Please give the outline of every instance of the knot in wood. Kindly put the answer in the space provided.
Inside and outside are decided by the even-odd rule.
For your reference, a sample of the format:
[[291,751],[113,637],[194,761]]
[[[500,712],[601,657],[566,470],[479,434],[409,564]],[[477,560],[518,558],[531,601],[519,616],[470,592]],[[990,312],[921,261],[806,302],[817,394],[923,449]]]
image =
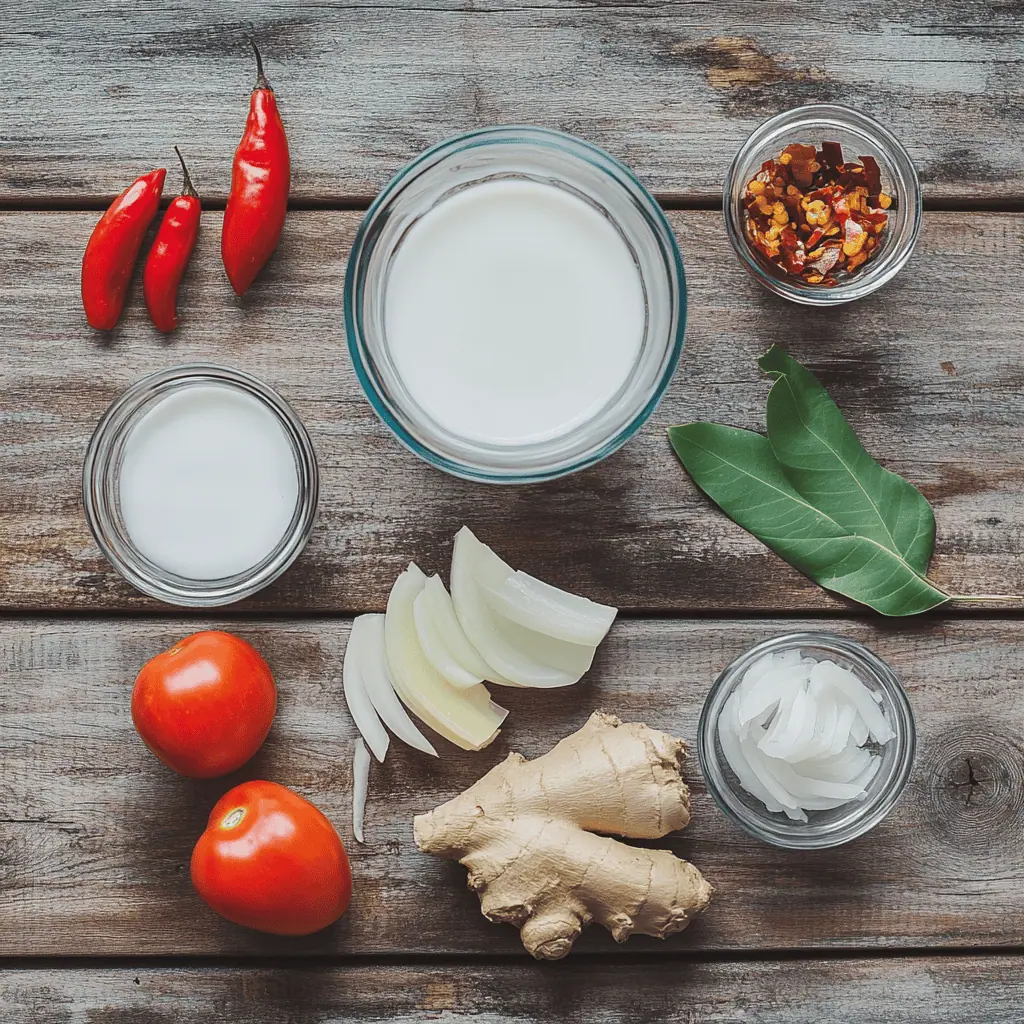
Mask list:
[[929,789],[932,812],[929,816],[938,839],[972,859],[1002,861],[1009,847],[1018,848],[1024,836],[1024,754],[1019,737],[993,732],[991,720],[961,723],[956,730],[941,737],[931,749],[931,756],[921,764]]

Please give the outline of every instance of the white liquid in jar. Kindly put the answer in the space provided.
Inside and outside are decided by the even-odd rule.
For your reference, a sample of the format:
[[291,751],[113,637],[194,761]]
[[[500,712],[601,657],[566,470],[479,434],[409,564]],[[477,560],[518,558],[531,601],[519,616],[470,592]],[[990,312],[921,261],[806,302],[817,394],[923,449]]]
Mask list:
[[384,303],[384,325],[394,366],[413,399],[443,428],[466,440],[503,445],[534,442],[564,435],[599,412],[624,384],[640,352],[645,324],[644,292],[633,254],[616,228],[595,208],[559,187],[523,180],[500,180],[474,185],[435,206],[411,228],[393,258]]
[[205,383],[168,395],[144,415],[126,438],[119,480],[120,510],[127,533],[140,553],[165,570],[195,580],[221,579],[246,570],[261,562],[280,543],[290,524],[298,498],[298,478],[292,444],[275,414],[250,395],[231,387]]

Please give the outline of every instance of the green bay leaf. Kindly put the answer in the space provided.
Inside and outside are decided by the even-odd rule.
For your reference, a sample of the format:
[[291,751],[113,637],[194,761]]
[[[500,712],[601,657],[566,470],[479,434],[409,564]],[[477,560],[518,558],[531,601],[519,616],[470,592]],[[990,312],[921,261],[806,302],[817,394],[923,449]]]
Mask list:
[[770,445],[784,472],[799,494],[850,532],[872,540],[900,556],[918,573],[926,575],[934,544],[935,524],[932,508],[926,498],[907,480],[881,466],[866,452],[844,415],[815,376],[776,345],[759,360],[760,369],[775,379],[767,401],[767,432]]
[[669,428],[669,438],[678,457],[699,487],[742,527],[820,585],[893,617],[917,614],[945,603],[949,598],[924,578],[905,558],[877,540],[853,532],[802,496],[784,472],[767,438],[754,432],[712,423],[693,423]]

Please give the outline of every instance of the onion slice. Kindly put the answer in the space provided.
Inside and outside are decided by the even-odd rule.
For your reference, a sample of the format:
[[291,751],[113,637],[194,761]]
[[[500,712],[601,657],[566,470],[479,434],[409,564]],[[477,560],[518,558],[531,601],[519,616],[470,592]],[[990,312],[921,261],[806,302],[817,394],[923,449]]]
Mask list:
[[436,574],[426,579],[421,598],[417,597],[417,603],[422,603],[440,634],[442,642],[455,660],[468,674],[477,677],[477,683],[485,679],[500,684],[509,684],[507,680],[486,663],[470,642],[457,617],[452,599],[441,578]]
[[493,610],[485,601],[485,591],[497,588],[514,572],[488,547],[478,540],[466,526],[456,534],[451,570],[451,595],[458,620],[470,642],[492,669],[506,679],[527,687],[552,688],[570,685],[577,681],[577,676],[538,661],[512,643],[499,627]]
[[431,615],[429,600],[425,588],[416,597],[414,603],[414,619],[417,635],[426,658],[439,674],[454,687],[465,688],[481,683],[485,675],[476,675],[464,668],[450,651],[439,628]]
[[389,745],[390,739],[368,695],[359,663],[359,652],[361,629],[356,619],[353,623],[343,661],[343,686],[346,702],[355,725],[378,761],[383,762]]
[[394,688],[402,702],[427,725],[458,746],[468,750],[482,749],[495,738],[507,713],[491,701],[489,693],[481,683],[463,690],[453,687],[437,672],[424,655],[415,628],[414,601],[424,587],[427,578],[413,562],[397,579],[390,594],[385,619],[385,648]]
[[363,830],[368,787],[370,763],[370,756],[362,739],[358,739],[355,744],[353,763],[353,833],[358,843],[364,843],[364,835]]
[[[377,713],[384,723],[398,738],[411,747],[436,757],[437,752],[412,721],[396,694],[387,663],[385,648],[385,616],[381,614],[368,614],[357,617],[353,624],[353,637],[358,624],[359,632],[358,646],[355,654],[367,694]],[[349,646],[354,642],[350,637]]]
[[515,646],[537,661],[566,673],[576,682],[590,669],[596,653],[596,648],[567,642],[525,627],[509,620],[500,620],[498,627],[505,638]]
[[566,642],[587,647],[595,647],[604,640],[617,614],[617,608],[605,606],[547,584],[521,571],[516,571],[506,577],[498,587],[487,585],[486,595],[492,607],[498,614],[526,628]]

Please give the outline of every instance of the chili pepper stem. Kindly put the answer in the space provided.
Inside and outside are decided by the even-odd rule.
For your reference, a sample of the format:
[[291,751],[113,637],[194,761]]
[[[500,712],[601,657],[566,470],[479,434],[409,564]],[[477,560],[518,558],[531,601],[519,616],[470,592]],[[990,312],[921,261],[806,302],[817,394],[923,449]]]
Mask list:
[[183,171],[183,187],[182,194],[192,196],[198,198],[198,194],[194,186],[182,155],[176,144],[173,149],[177,155]]
[[262,62],[261,55],[254,40],[250,39],[250,43],[254,52],[257,64],[257,81],[253,91],[264,89],[272,91],[271,87],[264,73]]

